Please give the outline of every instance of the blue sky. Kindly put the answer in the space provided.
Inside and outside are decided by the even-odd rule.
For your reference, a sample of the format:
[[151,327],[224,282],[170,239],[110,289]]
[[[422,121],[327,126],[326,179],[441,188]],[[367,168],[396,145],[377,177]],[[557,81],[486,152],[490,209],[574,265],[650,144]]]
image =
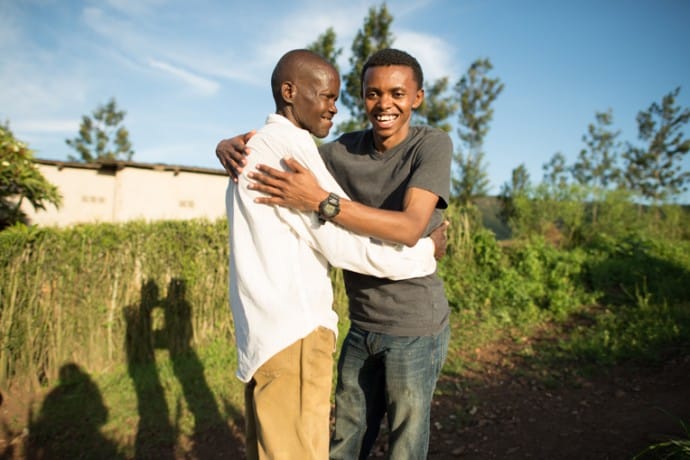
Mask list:
[[[174,0],[1,0],[0,5],[0,121],[8,121],[16,136],[29,144],[39,158],[64,160],[73,152],[64,141],[77,135],[81,117],[113,97],[127,113],[125,120],[135,152],[134,161],[219,168],[214,151],[218,140],[259,126],[274,108],[268,84],[275,61],[287,50],[307,46],[329,27],[333,27],[343,50],[341,69],[347,69],[350,45],[370,7],[382,2],[352,0],[345,2],[317,0],[270,1]],[[686,31],[690,20],[690,0],[583,0],[577,1],[519,0],[390,0],[386,3],[393,16],[394,45],[417,56],[429,81],[447,75],[454,83],[475,59],[488,57],[506,88],[494,104],[494,118],[484,147],[493,194],[508,180],[513,169],[524,162],[533,180],[541,180],[542,166],[557,152],[562,152],[570,163],[584,146],[582,138],[597,112],[611,109],[621,140],[637,143],[636,114],[680,85],[680,105],[690,108],[690,40]],[[690,170],[690,158],[684,159],[684,170]],[[344,120],[346,111],[341,105],[339,119]],[[680,201],[690,202],[687,192]]]

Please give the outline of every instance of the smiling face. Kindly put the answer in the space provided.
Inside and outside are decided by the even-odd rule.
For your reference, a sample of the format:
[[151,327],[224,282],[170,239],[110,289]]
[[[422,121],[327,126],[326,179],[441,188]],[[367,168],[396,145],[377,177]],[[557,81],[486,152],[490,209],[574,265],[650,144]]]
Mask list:
[[340,90],[340,77],[333,67],[324,64],[305,68],[295,80],[284,82],[282,87],[283,97],[288,104],[283,114],[297,126],[308,131],[315,136],[321,138],[327,136],[333,124],[332,120],[337,112],[336,103]]
[[424,94],[423,89],[419,88],[412,68],[404,65],[388,65],[386,66],[374,66],[367,69],[363,76],[362,86],[363,96],[366,112],[373,129],[375,147],[381,153],[399,144],[407,137],[413,110],[418,108],[422,103]]

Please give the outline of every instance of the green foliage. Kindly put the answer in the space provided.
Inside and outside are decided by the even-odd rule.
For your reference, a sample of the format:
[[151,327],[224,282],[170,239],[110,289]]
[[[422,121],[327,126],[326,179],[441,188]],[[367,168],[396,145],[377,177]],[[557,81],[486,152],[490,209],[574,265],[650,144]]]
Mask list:
[[[634,456],[632,460],[658,459],[671,460],[681,460],[690,458],[690,426],[680,418],[675,417],[678,421],[683,435],[679,437],[671,437],[667,440],[657,442],[650,445],[641,452]],[[664,411],[669,415],[668,412]]]
[[449,81],[448,77],[443,77],[426,86],[424,99],[422,104],[413,114],[415,120],[422,123],[441,129],[447,132],[451,132],[451,125],[446,121],[458,110],[458,104],[453,95],[448,95],[448,89]]
[[489,129],[489,125],[493,117],[493,111],[492,104],[505,87],[499,78],[490,78],[488,75],[494,67],[487,58],[474,61],[469,67],[466,72],[458,81],[455,86],[460,108],[458,134],[462,143],[471,151],[481,147]]
[[511,181],[504,183],[498,197],[501,203],[501,209],[500,216],[505,223],[517,218],[517,210],[514,203],[514,198],[525,194],[530,186],[530,179],[529,174],[524,163],[521,163],[518,167],[512,170],[511,177]]
[[439,272],[443,276],[450,304],[455,309],[469,309],[491,316],[503,323],[515,324],[524,321],[536,321],[547,318],[562,318],[581,304],[589,302],[591,298],[582,287],[581,277],[585,259],[582,251],[561,251],[538,238],[504,247],[499,246],[492,232],[482,228],[475,229],[468,235],[469,226],[465,224],[462,239],[452,231],[455,224],[451,218],[448,256],[440,262]]
[[488,195],[489,182],[487,170],[487,165],[485,161],[483,152],[477,151],[464,154],[460,151],[453,153],[453,162],[457,172],[457,177],[452,177],[452,184],[453,196],[457,198],[462,204],[467,205],[471,203],[473,198],[482,197]]
[[663,97],[661,104],[652,103],[646,111],[639,112],[637,116],[639,139],[647,145],[643,147],[629,146],[628,151],[623,154],[625,161],[625,179],[628,187],[653,203],[657,204],[688,189],[685,184],[690,180],[690,171],[682,171],[682,160],[690,149],[690,139],[685,139],[683,129],[690,119],[690,108],[682,108],[675,104],[681,88],[677,88]]
[[329,27],[324,33],[319,36],[315,42],[307,46],[308,49],[317,53],[333,65],[338,72],[340,71],[337,61],[338,57],[342,54],[342,48],[336,48],[336,34],[333,28]]
[[512,202],[514,211],[510,223],[514,236],[521,238],[528,238],[532,235],[541,235],[558,245],[571,245],[580,237],[585,217],[586,206],[584,198],[587,191],[576,185],[567,185],[559,183],[555,185],[543,183],[536,187],[528,189],[523,193],[512,198]]
[[620,131],[612,132],[611,128],[613,121],[613,115],[611,110],[595,113],[596,123],[588,125],[588,133],[581,138],[588,148],[580,150],[576,162],[571,166],[571,171],[576,181],[582,185],[605,189],[611,184],[615,183],[619,180],[620,170],[616,167],[617,151],[620,147],[617,141]]
[[[227,224],[223,218],[217,222],[199,221],[82,225],[64,229],[13,227],[0,233],[0,265],[3,275],[0,279],[0,384],[15,375],[27,377],[35,383],[46,383],[55,378],[59,366],[67,359],[77,360],[92,370],[99,370],[125,361],[127,329],[131,321],[141,317],[150,327],[161,331],[169,348],[178,349],[182,338],[198,345],[219,337],[232,337],[232,326],[227,301]],[[169,318],[173,310],[186,314],[188,328]],[[142,308],[149,308],[144,316],[138,315]]]
[[638,303],[639,292],[644,292],[644,296],[651,296],[655,304],[669,303],[676,304],[690,298],[690,285],[680,280],[690,279],[690,241],[672,241],[649,237],[642,233],[630,233],[625,237],[617,239],[602,237],[590,245],[587,266],[588,282],[592,289],[604,294],[602,301],[608,304],[628,304],[632,302]]
[[67,145],[75,149],[80,157],[69,156],[70,160],[88,162],[100,161],[131,160],[134,153],[129,138],[129,131],[121,124],[127,112],[117,109],[116,101],[113,97],[107,104],[98,106],[91,116],[83,116],[78,137],[66,140]]
[[466,72],[455,85],[455,89],[460,109],[458,135],[460,139],[460,144],[457,151],[454,155],[454,162],[459,178],[452,178],[452,189],[455,196],[459,197],[462,204],[468,204],[472,197],[486,195],[489,183],[482,148],[484,140],[488,132],[490,123],[493,117],[493,110],[492,105],[505,86],[496,78],[491,78],[487,75],[493,68],[489,59],[479,59],[472,63]]
[[39,171],[33,161],[33,152],[22,142],[16,139],[8,126],[0,125],[0,230],[10,225],[26,221],[26,217],[19,208],[25,198],[36,210],[43,209],[49,204],[60,206],[62,199],[57,187],[49,183]]

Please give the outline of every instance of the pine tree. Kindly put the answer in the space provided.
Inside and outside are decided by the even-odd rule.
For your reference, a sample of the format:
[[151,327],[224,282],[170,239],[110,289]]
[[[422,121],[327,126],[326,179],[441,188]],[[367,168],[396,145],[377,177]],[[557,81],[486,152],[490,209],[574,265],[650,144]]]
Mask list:
[[459,122],[458,135],[460,139],[460,144],[454,156],[454,163],[458,177],[453,178],[453,191],[455,196],[459,198],[462,205],[467,205],[473,197],[484,195],[488,192],[489,181],[484,160],[483,143],[493,116],[492,104],[505,87],[498,78],[491,78],[487,75],[494,68],[488,59],[479,59],[472,63],[465,74],[460,78],[455,87],[459,103]]
[[685,139],[683,129],[690,119],[690,109],[680,107],[675,103],[681,88],[679,87],[662,98],[661,104],[652,103],[646,111],[639,112],[637,118],[639,138],[646,145],[642,147],[629,145],[623,156],[625,163],[624,170],[625,184],[632,191],[655,204],[659,204],[668,198],[688,190],[686,185],[690,178],[690,172],[682,170],[682,160],[690,149],[690,139]]

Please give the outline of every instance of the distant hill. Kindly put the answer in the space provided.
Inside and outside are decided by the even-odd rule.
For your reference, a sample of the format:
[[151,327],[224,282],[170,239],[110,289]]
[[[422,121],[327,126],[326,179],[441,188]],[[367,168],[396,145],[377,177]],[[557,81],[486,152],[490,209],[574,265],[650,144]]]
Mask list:
[[500,200],[496,197],[487,196],[475,199],[474,202],[481,212],[482,218],[482,224],[496,235],[496,240],[506,240],[511,238],[512,234],[511,230],[507,224],[502,221],[500,217],[501,205]]

